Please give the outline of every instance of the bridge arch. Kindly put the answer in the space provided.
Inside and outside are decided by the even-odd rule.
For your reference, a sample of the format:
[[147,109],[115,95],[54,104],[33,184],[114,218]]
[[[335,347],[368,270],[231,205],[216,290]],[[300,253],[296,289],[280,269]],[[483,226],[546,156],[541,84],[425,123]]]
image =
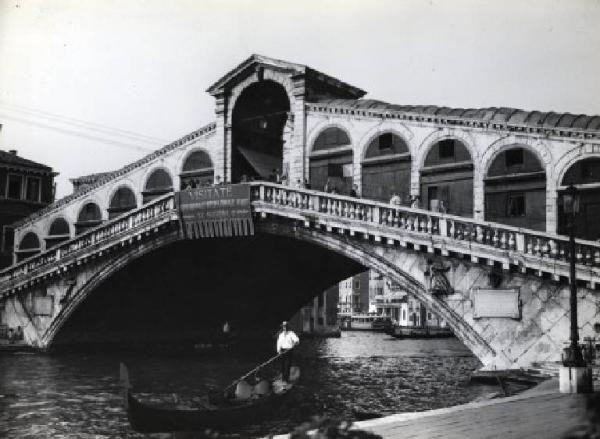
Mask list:
[[355,173],[354,162],[354,144],[350,131],[342,125],[335,123],[323,126],[316,132],[311,140],[309,151],[309,181],[313,189],[322,190],[327,186],[327,190],[344,194],[348,194],[352,188]]
[[289,174],[289,169],[284,168],[284,148],[289,136],[288,122],[292,105],[292,100],[286,88],[281,82],[266,77],[264,70],[259,69],[257,81],[248,84],[230,101],[231,109],[231,182],[237,182],[254,178],[267,179],[274,168],[283,173]]
[[50,222],[47,228],[46,233],[45,239],[46,243],[46,250],[58,244],[71,238],[72,234],[71,226],[67,220],[62,216],[55,216]]
[[[365,265],[376,270],[400,285],[404,289],[427,305],[431,310],[445,319],[459,337],[480,359],[493,357],[497,354],[474,329],[465,322],[444,302],[436,299],[427,292],[422,280],[400,269],[396,261],[382,248],[370,246],[366,243],[327,233],[321,230],[298,227],[293,223],[267,222],[257,224],[257,230],[262,233],[296,239],[336,253],[341,256],[352,260],[361,265]],[[73,291],[69,301],[60,311],[41,338],[42,345],[49,349],[57,334],[78,306],[104,282],[133,261],[149,253],[181,240],[177,229],[171,229],[153,237],[143,245],[130,247],[125,252],[105,259],[92,276],[87,276],[79,289]],[[406,259],[412,264],[421,264],[423,255],[407,250]]]
[[103,219],[103,214],[100,205],[96,200],[88,198],[80,203],[77,212],[77,218],[75,224],[75,232],[77,235],[102,223]]
[[214,184],[214,161],[211,156],[210,151],[202,147],[196,147],[187,151],[181,158],[178,165],[178,172],[180,183],[180,189],[184,189],[188,187],[194,188]]
[[404,202],[408,203],[410,192],[411,166],[412,155],[410,145],[402,132],[394,129],[388,129],[373,133],[361,147],[359,167],[360,171],[360,184],[362,197],[386,202],[390,200],[392,194],[398,194]]
[[128,182],[120,181],[111,191],[108,197],[109,201],[107,210],[109,219],[115,218],[128,211],[133,210],[138,207],[138,197],[136,196],[136,192]]
[[145,204],[158,197],[174,190],[174,183],[169,169],[163,166],[156,167],[152,167],[147,171],[142,180],[143,184],[141,194],[142,192],[142,204]]
[[486,164],[484,180],[485,206],[485,220],[538,230],[546,230],[547,184],[549,171],[541,156],[536,149],[529,145],[517,143],[515,144],[506,144],[497,149]]
[[19,242],[18,246],[18,250],[16,252],[17,258],[17,262],[39,253],[42,251],[42,246],[41,241],[37,233],[33,231],[27,231],[22,237]]

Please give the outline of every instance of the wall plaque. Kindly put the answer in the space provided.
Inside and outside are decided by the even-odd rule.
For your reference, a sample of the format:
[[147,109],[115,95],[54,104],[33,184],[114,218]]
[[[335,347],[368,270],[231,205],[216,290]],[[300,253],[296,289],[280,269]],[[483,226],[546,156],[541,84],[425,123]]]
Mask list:
[[521,319],[520,294],[520,288],[504,289],[490,289],[476,288],[473,293],[474,318],[506,318]]

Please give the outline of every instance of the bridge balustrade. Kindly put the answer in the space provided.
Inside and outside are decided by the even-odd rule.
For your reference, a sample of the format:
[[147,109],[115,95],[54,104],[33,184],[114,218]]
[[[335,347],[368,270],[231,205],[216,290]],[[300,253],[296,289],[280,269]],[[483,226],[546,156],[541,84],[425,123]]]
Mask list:
[[113,240],[131,236],[138,230],[155,224],[157,220],[164,219],[165,214],[173,213],[175,208],[173,194],[171,193],[142,206],[119,217],[109,221],[48,250],[5,269],[0,272],[0,292],[6,293],[6,289],[22,278],[35,276],[38,272],[66,264],[95,246],[99,246]]
[[[568,237],[514,227],[497,223],[487,222],[404,206],[391,205],[375,201],[297,188],[292,188],[269,183],[253,183],[252,199],[270,204],[301,210],[309,216],[329,217],[371,224],[389,236],[401,231],[403,235],[411,235],[425,237],[439,237],[450,243],[465,243],[478,257],[485,258],[486,249],[502,251],[508,259],[507,263],[535,269],[537,265],[530,262],[535,259],[539,265],[550,260],[567,264],[570,260]],[[575,257],[580,270],[586,267],[600,268],[600,243],[577,239],[576,244],[576,252]]]

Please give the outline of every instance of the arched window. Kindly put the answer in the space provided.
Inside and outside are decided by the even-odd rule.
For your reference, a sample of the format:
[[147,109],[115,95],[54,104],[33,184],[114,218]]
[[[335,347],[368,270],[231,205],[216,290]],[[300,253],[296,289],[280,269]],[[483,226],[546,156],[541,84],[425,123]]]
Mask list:
[[441,140],[432,145],[426,156],[421,173],[420,189],[421,207],[454,215],[472,217],[473,213],[473,163],[470,153],[465,145],[459,140],[450,138]]
[[20,261],[41,252],[40,240],[37,235],[33,232],[29,232],[24,235],[19,244],[18,250],[16,251],[17,257],[17,261]]
[[172,178],[166,170],[162,169],[156,169],[151,173],[146,182],[143,193],[143,202],[144,204],[155,198],[172,191],[173,187]]
[[330,127],[321,132],[317,138],[314,143],[313,151],[318,151],[341,147],[346,146],[350,146],[351,142],[349,137],[345,131],[339,128],[335,127]]
[[76,224],[76,234],[79,234],[102,223],[102,219],[101,212],[99,206],[93,202],[89,202],[84,205],[80,211],[78,217]]
[[181,189],[201,187],[204,186],[212,185],[214,181],[214,171],[212,161],[207,153],[203,151],[195,151],[189,155],[185,161],[180,175],[181,181]]
[[362,189],[361,193],[363,197],[387,202],[395,194],[399,195],[404,204],[409,204],[411,165],[411,158],[407,144],[402,138],[391,132],[384,132],[375,137],[367,146],[362,163]]
[[339,128],[335,127],[329,127],[319,134],[314,143],[310,157],[310,184],[312,189],[328,191],[343,194],[349,194],[353,185],[353,153],[350,139],[346,132]]
[[109,220],[137,207],[136,202],[135,194],[129,187],[124,186],[117,189],[117,190],[111,198],[110,205],[108,209],[109,215]]
[[48,236],[45,238],[46,242],[46,248],[50,248],[56,245],[61,242],[68,240],[70,237],[70,230],[69,225],[64,218],[55,218],[51,224],[48,232]]
[[579,208],[578,213],[575,217],[575,235],[581,239],[596,240],[600,239],[600,200],[600,158],[596,157],[590,157],[578,161],[569,167],[561,182],[561,187],[558,192],[557,204],[558,222],[558,233],[564,234],[568,234],[566,217],[563,212],[563,202],[562,197],[567,186],[574,185],[578,190]]
[[536,155],[531,151],[523,147],[515,146],[504,150],[496,156],[489,167],[484,181],[485,185],[485,220],[538,230],[546,230],[546,177],[543,165]]

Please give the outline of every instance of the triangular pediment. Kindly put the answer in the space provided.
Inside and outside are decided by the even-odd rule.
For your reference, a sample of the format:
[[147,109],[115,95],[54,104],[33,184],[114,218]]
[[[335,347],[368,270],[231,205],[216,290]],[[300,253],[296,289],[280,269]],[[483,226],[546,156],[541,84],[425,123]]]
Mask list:
[[272,58],[256,54],[253,55],[228,72],[207,89],[208,93],[214,96],[222,93],[231,88],[261,68],[271,69],[288,74],[292,77],[305,77],[307,89],[307,94],[311,94],[311,90],[327,90],[327,93],[334,97],[358,99],[367,93],[363,90],[353,86],[333,77],[313,69],[305,65]]

